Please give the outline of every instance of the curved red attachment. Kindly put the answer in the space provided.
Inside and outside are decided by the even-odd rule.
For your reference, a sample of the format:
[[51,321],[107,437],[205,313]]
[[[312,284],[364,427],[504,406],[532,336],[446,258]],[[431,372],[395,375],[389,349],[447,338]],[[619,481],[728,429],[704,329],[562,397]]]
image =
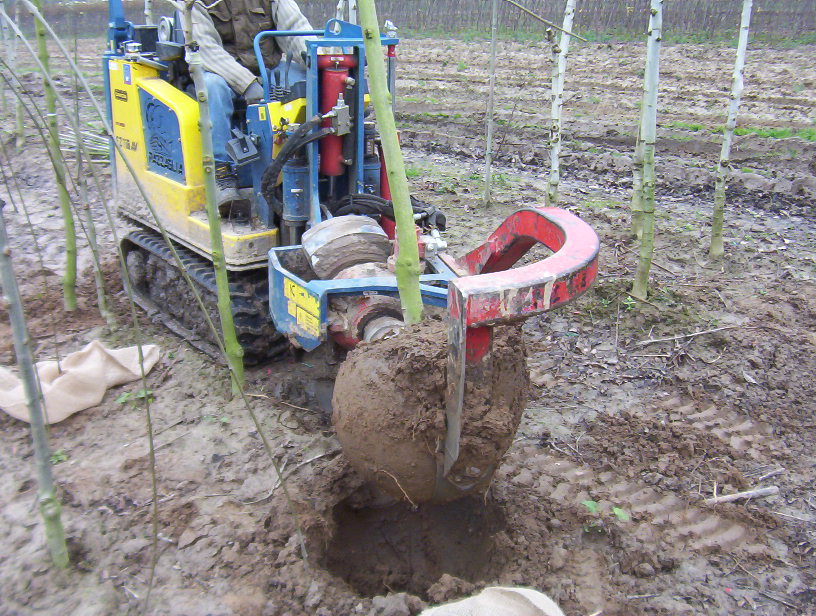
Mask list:
[[[464,275],[451,283],[462,295],[467,326],[495,324],[543,312],[576,298],[590,286],[597,276],[599,241],[596,233],[587,223],[570,212],[557,208],[525,208],[509,216],[483,245],[455,261],[455,268]],[[509,269],[538,242],[546,246],[555,253],[540,261],[514,269]]]
[[[483,245],[450,264],[462,277],[449,281],[448,294],[449,326],[446,407],[446,435],[438,464],[437,493],[441,496],[454,490],[464,494],[496,469],[470,467],[464,471],[454,466],[458,458],[466,372],[472,380],[482,378],[488,373],[492,343],[492,327],[500,323],[516,321],[551,309],[574,299],[588,289],[597,276],[600,243],[597,235],[587,223],[569,212],[556,208],[525,208],[509,216]],[[538,242],[553,250],[554,254],[537,262],[514,269],[509,269]]]

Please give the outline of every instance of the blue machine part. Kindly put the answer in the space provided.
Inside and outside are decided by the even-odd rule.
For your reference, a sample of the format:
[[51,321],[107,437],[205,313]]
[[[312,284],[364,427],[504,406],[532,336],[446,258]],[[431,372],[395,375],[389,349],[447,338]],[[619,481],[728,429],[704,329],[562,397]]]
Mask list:
[[309,219],[310,206],[309,199],[309,165],[304,161],[290,160],[283,167],[283,208],[282,219],[289,223],[306,223]]
[[178,118],[173,110],[150,94],[139,89],[143,123],[145,134],[147,161],[149,170],[182,183],[185,183],[184,163]]
[[[249,167],[251,174],[251,183],[258,210],[258,216],[265,226],[271,228],[275,224],[271,210],[261,192],[261,183],[264,172],[272,162],[272,147],[258,147],[259,158],[240,170],[243,171]],[[248,105],[246,116],[248,134],[258,139],[257,143],[264,144],[272,144],[272,131],[266,115],[266,104],[260,105]],[[260,114],[263,108],[263,115]]]
[[[318,79],[317,57],[319,48],[332,47],[344,48],[344,54],[354,50],[360,60],[356,75],[359,91],[364,92],[368,90],[365,75],[365,46],[362,28],[358,25],[331,18],[327,23],[324,31],[266,31],[258,33],[253,41],[256,58],[261,69],[261,76],[265,94],[265,100],[269,100],[270,92],[270,84],[260,47],[261,41],[267,37],[305,36],[322,37],[307,40],[307,104],[306,117],[310,118],[319,112]],[[318,182],[318,142],[313,142],[307,145],[309,156],[309,202],[310,206],[309,227],[314,226],[323,220],[320,204]],[[357,143],[355,148],[356,158],[353,162],[353,166],[357,171],[357,177],[351,178],[354,185],[349,187],[349,192],[365,192],[364,165],[364,135],[363,126],[358,126],[356,132]],[[353,117],[362,118],[364,106],[363,96],[357,96],[355,107],[350,110]],[[385,46],[398,44],[400,40],[381,35],[381,44]]]
[[[269,283],[270,313],[276,327],[281,333],[294,338],[301,347],[310,352],[326,340],[328,327],[328,304],[330,295],[349,295],[360,296],[369,292],[397,296],[398,290],[395,277],[388,277],[306,281],[284,267],[282,261],[301,252],[302,247],[298,245],[271,249],[269,253]],[[420,289],[424,303],[443,307],[447,305],[447,282],[457,276],[437,258],[428,262],[437,273],[420,275]]]
[[374,157],[366,157],[364,164],[364,192],[380,196],[380,176],[381,164],[378,158]]

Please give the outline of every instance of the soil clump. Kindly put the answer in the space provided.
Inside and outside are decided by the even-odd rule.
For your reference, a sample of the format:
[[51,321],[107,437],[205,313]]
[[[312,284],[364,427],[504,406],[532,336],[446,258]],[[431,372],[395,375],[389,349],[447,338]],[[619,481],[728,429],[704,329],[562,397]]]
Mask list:
[[345,454],[362,476],[393,497],[413,503],[453,500],[465,494],[483,492],[489,485],[494,472],[516,433],[527,398],[528,380],[523,341],[519,327],[495,327],[491,356],[486,374],[467,374],[463,409],[460,454],[448,477],[458,489],[436,492],[438,458],[445,435],[445,407],[447,379],[447,329],[442,321],[430,320],[408,328],[394,338],[363,346],[350,354],[338,373],[333,396],[334,424]]

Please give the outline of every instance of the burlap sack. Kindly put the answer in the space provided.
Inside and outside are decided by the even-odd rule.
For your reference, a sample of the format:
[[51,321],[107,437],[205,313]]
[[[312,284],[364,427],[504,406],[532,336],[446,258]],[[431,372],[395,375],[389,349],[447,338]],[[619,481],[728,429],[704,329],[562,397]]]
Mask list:
[[[43,361],[36,364],[45,402],[46,421],[50,424],[58,423],[76,412],[95,406],[102,400],[108,388],[133,381],[141,377],[137,346],[114,350],[106,349],[99,341],[93,341],[82,349],[65,357],[61,362],[61,373],[56,361]],[[0,366],[0,409],[20,420],[29,422],[29,414],[23,386],[18,376],[6,368]],[[160,351],[157,345],[143,345],[145,374],[149,372],[159,360]]]
[[420,616],[565,616],[557,604],[544,594],[534,590],[525,588],[503,587],[487,587],[479,594],[459,601],[427,609],[421,612]]

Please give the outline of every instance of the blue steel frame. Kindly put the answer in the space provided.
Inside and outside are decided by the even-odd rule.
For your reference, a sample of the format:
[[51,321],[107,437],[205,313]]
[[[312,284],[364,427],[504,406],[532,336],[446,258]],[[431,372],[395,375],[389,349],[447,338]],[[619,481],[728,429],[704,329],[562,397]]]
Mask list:
[[[294,337],[298,344],[307,351],[313,350],[327,339],[328,313],[328,304],[331,295],[341,296],[345,295],[360,296],[371,293],[399,296],[395,277],[379,277],[331,280],[315,280],[307,282],[284,267],[279,256],[286,252],[301,251],[301,245],[285,247],[273,248],[269,253],[269,263],[270,313],[277,329],[285,335]],[[319,315],[312,315],[318,318],[320,324],[319,335],[315,336],[299,326],[296,317],[290,313],[290,299],[286,297],[284,290],[286,280],[290,280],[306,291],[319,306]],[[438,258],[432,258],[427,261],[437,273],[420,275],[420,286],[423,302],[430,305],[443,307],[447,306],[448,292],[447,283],[458,276]],[[444,283],[444,286],[434,286],[430,283]]]
[[[335,19],[331,19],[327,23],[324,31],[264,31],[257,34],[254,39],[253,44],[263,84],[265,100],[269,101],[269,79],[260,46],[261,41],[266,37],[289,36],[322,36],[323,38],[307,41],[308,54],[307,93],[307,105],[306,114],[308,119],[319,113],[318,80],[318,68],[317,64],[318,48],[327,47],[356,48],[359,63],[357,88],[361,93],[366,91],[365,66],[365,46],[361,26]],[[310,210],[309,227],[316,225],[323,220],[320,204],[318,177],[318,142],[313,142],[307,146],[310,171]],[[364,192],[364,128],[361,121],[355,123],[357,142],[355,168],[357,172],[355,192]],[[362,118],[364,110],[364,96],[357,96],[356,109],[351,110],[354,118]],[[398,44],[400,39],[381,36],[381,44],[385,46]]]

